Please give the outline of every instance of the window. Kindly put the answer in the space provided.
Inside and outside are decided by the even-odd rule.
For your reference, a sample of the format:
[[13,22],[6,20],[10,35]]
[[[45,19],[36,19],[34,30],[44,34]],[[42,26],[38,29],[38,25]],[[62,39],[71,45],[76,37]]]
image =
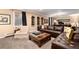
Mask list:
[[49,19],[49,27],[51,25],[50,22],[50,16]]
[[25,26],[27,25],[26,18],[26,12],[22,12],[22,25]]
[[37,17],[37,25],[40,25],[40,17]]
[[33,16],[32,15],[31,20],[32,21],[31,25],[35,25],[35,17]]
[[15,26],[19,26],[22,25],[22,13],[20,12],[16,12],[15,15]]
[[18,26],[22,25],[25,26],[27,25],[26,18],[26,12],[16,12],[15,15],[15,25]]
[[53,21],[52,17],[51,16],[51,27],[53,24],[52,25]]
[[45,24],[44,23],[44,20],[42,16],[41,21],[41,25]]

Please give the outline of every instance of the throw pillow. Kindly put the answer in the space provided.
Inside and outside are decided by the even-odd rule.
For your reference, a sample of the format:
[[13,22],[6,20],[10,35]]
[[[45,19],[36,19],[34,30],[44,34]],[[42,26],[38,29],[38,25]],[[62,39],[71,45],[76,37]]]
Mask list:
[[71,42],[71,40],[74,30],[70,27],[64,27],[64,32],[66,36],[69,43]]

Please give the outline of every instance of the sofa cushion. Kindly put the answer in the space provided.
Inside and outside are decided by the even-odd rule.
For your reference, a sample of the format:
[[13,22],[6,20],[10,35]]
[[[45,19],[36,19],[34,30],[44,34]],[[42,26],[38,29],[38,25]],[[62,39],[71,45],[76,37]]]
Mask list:
[[68,46],[68,41],[66,40],[67,38],[65,34],[66,33],[61,33],[63,34],[60,34],[57,38],[52,41],[52,48],[56,49],[67,48],[68,48],[67,44]]
[[79,27],[77,27],[76,30],[76,32],[79,32]]
[[61,31],[62,32],[63,27],[61,26],[55,26],[54,29],[56,31]]
[[61,32],[59,31],[50,31],[53,33],[57,34],[61,34]]
[[79,34],[75,34],[74,36],[74,40],[75,42],[79,42]]
[[53,26],[48,26],[48,30],[53,30],[54,29]]

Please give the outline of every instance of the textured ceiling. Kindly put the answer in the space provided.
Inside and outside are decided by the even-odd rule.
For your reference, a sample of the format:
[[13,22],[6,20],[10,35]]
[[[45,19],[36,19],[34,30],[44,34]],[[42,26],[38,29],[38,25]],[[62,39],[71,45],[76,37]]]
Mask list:
[[35,12],[48,16],[52,14],[54,14],[58,12],[66,12],[66,15],[71,15],[72,14],[79,13],[79,9],[22,9],[23,11],[34,12]]

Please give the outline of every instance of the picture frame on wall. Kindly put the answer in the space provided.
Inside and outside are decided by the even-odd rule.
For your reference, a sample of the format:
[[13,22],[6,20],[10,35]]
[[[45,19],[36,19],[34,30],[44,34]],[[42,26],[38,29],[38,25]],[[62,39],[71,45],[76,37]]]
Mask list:
[[11,24],[11,16],[8,14],[0,14],[0,25],[7,25]]

